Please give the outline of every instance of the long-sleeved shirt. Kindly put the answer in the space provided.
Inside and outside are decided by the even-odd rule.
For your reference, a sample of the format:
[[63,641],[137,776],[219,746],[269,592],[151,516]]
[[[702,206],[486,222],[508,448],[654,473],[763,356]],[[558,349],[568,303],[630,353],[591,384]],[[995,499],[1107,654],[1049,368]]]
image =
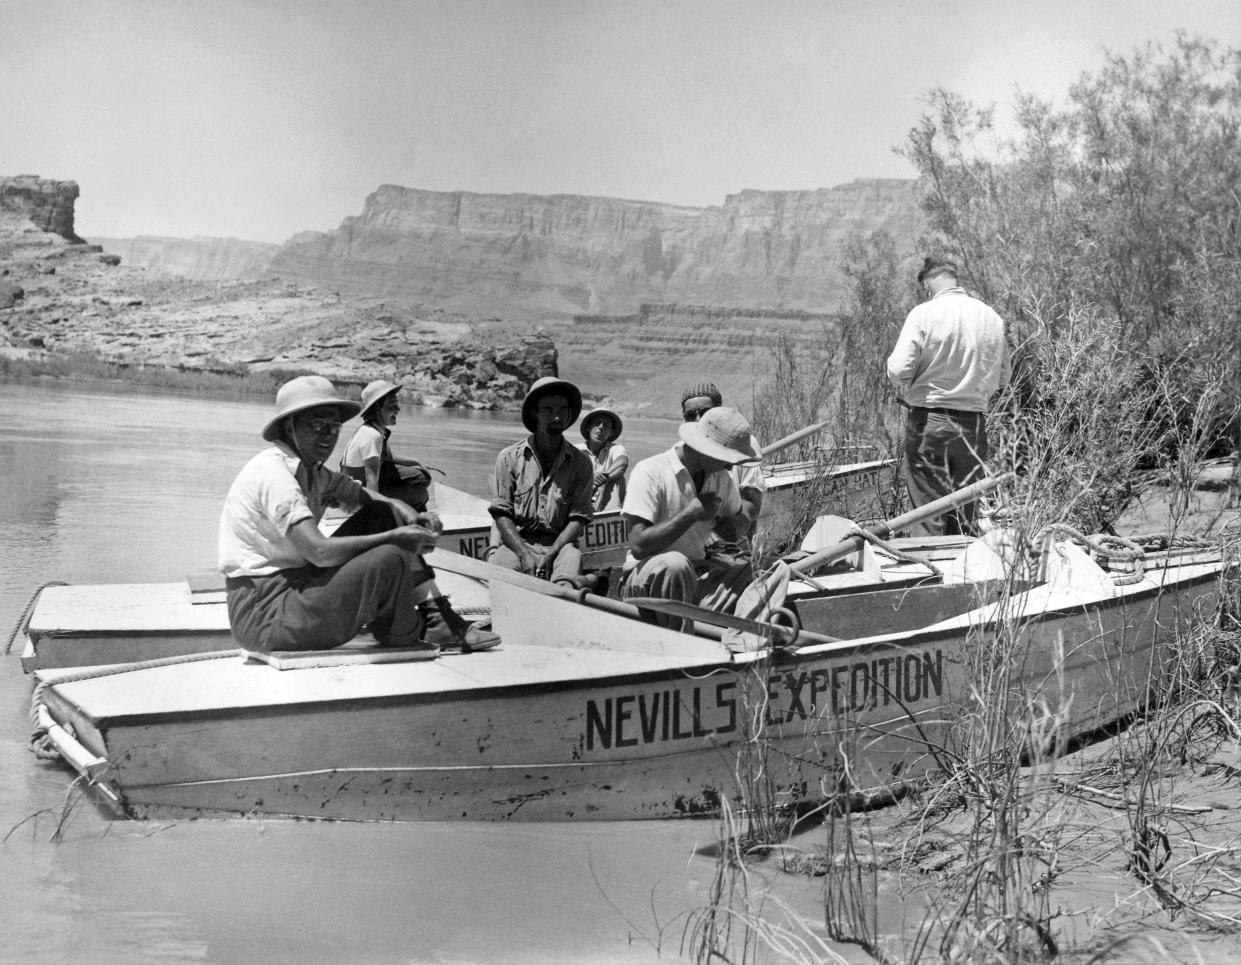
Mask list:
[[[502,450],[497,459],[494,482],[495,498],[488,508],[492,518],[512,517],[521,538],[536,541],[554,539],[574,518],[588,524],[593,517],[592,495],[593,487],[593,468],[589,457],[564,439],[549,471],[545,475],[533,447],[532,436]],[[493,545],[499,545],[498,536],[493,526]]]
[[985,412],[992,395],[1009,380],[1011,365],[1003,319],[983,302],[968,295],[959,286],[942,291],[910,312],[887,362],[887,371],[890,382],[911,406]]

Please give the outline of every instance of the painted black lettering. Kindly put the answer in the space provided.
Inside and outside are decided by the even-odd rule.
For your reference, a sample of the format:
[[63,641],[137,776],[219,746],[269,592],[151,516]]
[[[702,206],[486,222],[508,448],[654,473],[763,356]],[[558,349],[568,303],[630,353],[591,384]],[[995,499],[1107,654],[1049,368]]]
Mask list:
[[790,722],[796,718],[804,720],[808,714],[802,700],[801,693],[808,680],[808,674],[803,671],[798,674],[788,673],[784,675],[785,688],[789,696],[789,706],[786,712],[785,722]]
[[906,655],[903,660],[904,668],[904,694],[907,702],[913,702],[922,699],[922,684],[921,663],[917,655]]
[[943,683],[942,651],[938,650],[934,654],[928,653],[924,654],[923,661],[924,673],[926,680],[925,696],[930,697],[932,690],[935,696],[941,696]]
[[841,678],[847,674],[848,666],[833,666],[830,671],[831,703],[833,714],[837,715],[841,714],[843,710],[841,698],[842,685]]
[[810,702],[809,713],[818,714],[824,709],[820,703],[820,695],[826,692],[829,686],[829,676],[826,668],[819,667],[814,669],[810,675]]
[[625,723],[632,718],[632,710],[628,708],[635,700],[634,695],[627,695],[622,697],[618,697],[615,702],[615,746],[620,747],[630,747],[637,746],[639,742],[638,737],[624,737]]
[[693,736],[698,737],[707,736],[711,734],[711,729],[703,727],[702,723],[701,704],[701,696],[699,688],[695,687],[693,693],[693,698],[692,702],[693,710]]
[[871,699],[870,674],[869,665],[865,663],[853,664],[850,671],[850,706],[853,711],[860,711],[867,707]]
[[725,681],[716,686],[716,706],[728,710],[727,723],[716,728],[716,733],[733,733],[736,729],[737,723],[736,714],[735,681]]
[[674,692],[673,699],[672,739],[686,739],[694,736],[692,730],[686,731],[682,730],[681,712],[683,707],[687,710],[679,692]]
[[[642,739],[644,743],[653,743],[656,739],[657,727],[663,717],[660,713],[661,693],[656,693],[652,695],[638,694],[638,709],[642,732]],[[650,705],[648,708],[648,695],[650,699]]]
[[586,714],[587,720],[586,750],[594,750],[597,734],[600,747],[605,750],[612,747],[612,698],[605,698],[603,702],[603,708],[601,713],[598,703],[591,699],[587,700]]

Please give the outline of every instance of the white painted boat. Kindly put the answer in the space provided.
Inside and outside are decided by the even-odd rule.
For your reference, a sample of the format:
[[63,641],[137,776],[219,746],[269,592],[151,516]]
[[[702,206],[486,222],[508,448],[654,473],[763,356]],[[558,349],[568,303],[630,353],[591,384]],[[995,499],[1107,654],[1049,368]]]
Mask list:
[[359,820],[559,820],[661,818],[712,813],[726,799],[744,808],[762,780],[766,799],[782,804],[821,800],[841,787],[873,791],[920,779],[935,770],[934,745],[947,741],[972,688],[967,654],[990,643],[1000,626],[1018,628],[1022,658],[1012,664],[1011,692],[1063,713],[1066,734],[1092,730],[1141,706],[1178,640],[1215,612],[1224,561],[1207,552],[1150,559],[1142,576],[1119,583],[1094,563],[1066,553],[1073,566],[1052,565],[1045,582],[997,593],[994,580],[834,595],[799,589],[787,601],[814,628],[841,639],[804,634],[797,643],[738,653],[707,635],[664,630],[623,615],[624,605],[604,600],[591,607],[560,597],[546,583],[438,550],[431,558],[438,571],[487,583],[493,623],[505,641],[498,650],[416,663],[371,662],[393,656],[357,648],[277,659],[287,670],[233,651],[210,659],[64,671],[40,669],[34,709],[46,743],[57,748],[100,793],[129,815],[268,814]]

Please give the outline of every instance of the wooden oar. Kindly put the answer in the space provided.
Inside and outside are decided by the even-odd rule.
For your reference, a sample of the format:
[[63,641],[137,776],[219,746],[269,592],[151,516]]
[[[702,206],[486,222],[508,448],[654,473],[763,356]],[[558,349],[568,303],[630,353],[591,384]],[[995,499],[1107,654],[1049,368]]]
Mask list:
[[760,454],[764,457],[780,451],[807,437],[820,431],[828,425],[831,420],[825,420],[796,431],[768,445],[761,447]]
[[771,640],[775,646],[811,643],[815,644],[839,642],[840,638],[833,637],[805,630],[799,630],[777,624],[748,619],[731,614],[722,613],[682,602],[660,598],[632,597],[624,602],[639,608],[663,613],[699,623],[704,623],[738,630]]
[[[995,477],[987,478],[895,518],[869,527],[870,531],[880,538],[886,538],[893,532],[938,516],[956,507],[975,500],[984,494],[1015,478],[1015,473],[1009,472]],[[812,570],[819,566],[847,556],[861,549],[865,539],[859,535],[854,535],[791,564],[791,569],[799,572]]]

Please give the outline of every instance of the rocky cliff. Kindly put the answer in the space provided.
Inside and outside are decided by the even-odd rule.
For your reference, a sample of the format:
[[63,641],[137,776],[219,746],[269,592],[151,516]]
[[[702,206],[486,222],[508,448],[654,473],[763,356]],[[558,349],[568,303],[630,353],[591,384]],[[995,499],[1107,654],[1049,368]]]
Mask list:
[[435,192],[385,185],[367,198],[360,216],[347,218],[334,233],[305,232],[287,241],[271,262],[271,270],[283,278],[340,291],[355,291],[406,299],[472,315],[495,315],[512,320],[565,320],[582,313],[631,314],[643,303],[672,302],[767,309],[829,311],[840,304],[844,279],[839,270],[841,240],[853,229],[889,231],[901,246],[910,247],[922,225],[914,181],[859,180],[839,187],[807,191],[742,191],[717,207],[697,208],[605,198]]
[[80,193],[76,182],[51,180],[32,175],[13,176],[0,176],[0,213],[12,224],[41,233],[47,233],[73,243],[81,243],[82,239],[75,234],[74,227],[75,202]]
[[285,374],[319,373],[345,383],[359,384],[381,377],[398,381],[431,404],[485,407],[517,404],[535,378],[558,373],[555,345],[547,336],[504,331],[478,332],[469,319],[434,310],[418,311],[386,304],[381,300],[321,293],[271,279],[226,283],[189,280],[125,265],[119,257],[73,235],[73,205],[78,185],[35,178],[0,179],[14,190],[0,191],[0,373],[9,359],[38,372],[40,360],[53,353],[94,374],[98,359],[130,370],[153,367],[238,376],[249,372]]
[[95,237],[89,239],[107,252],[116,254],[128,265],[156,273],[207,281],[256,279],[266,274],[272,259],[281,246],[275,244],[202,236],[183,238],[152,236],[140,236],[130,239]]

